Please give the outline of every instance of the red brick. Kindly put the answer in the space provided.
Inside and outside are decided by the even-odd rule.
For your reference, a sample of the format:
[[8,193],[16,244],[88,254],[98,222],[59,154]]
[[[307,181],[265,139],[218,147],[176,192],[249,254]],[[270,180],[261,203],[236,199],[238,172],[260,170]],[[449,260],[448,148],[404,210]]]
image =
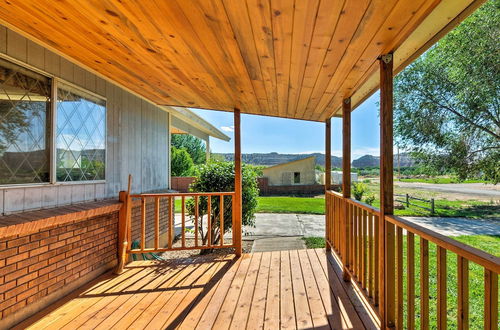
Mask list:
[[60,241],[64,240],[73,236],[73,232],[72,231],[70,232],[66,232],[58,236],[58,240]]
[[13,240],[8,241],[7,244],[8,248],[16,247],[30,242],[30,237],[28,236],[24,236]]
[[9,299],[2,301],[4,302],[0,302],[0,310],[4,310],[9,307],[15,304],[16,302],[16,298],[14,297]]
[[44,289],[40,291],[34,295],[28,298],[27,300],[27,304],[30,304],[47,295],[47,289]]
[[27,274],[27,268],[23,268],[8,274],[5,277],[5,281],[8,282],[12,280],[16,279],[23,276]]
[[28,252],[24,252],[8,258],[7,257],[6,262],[8,265],[11,264],[21,261],[27,258],[28,258]]
[[24,307],[25,305],[26,307],[26,300],[23,300],[3,310],[3,315],[4,317],[11,314]]
[[47,293],[50,294],[50,293],[55,291],[62,287],[63,285],[64,287],[64,282],[58,282],[47,288]]
[[43,260],[45,260],[53,257],[57,255],[57,250],[49,250],[48,252],[41,254],[38,257],[40,261]]
[[28,285],[26,284],[22,284],[24,285],[17,285],[13,288],[10,290],[5,292],[5,298],[8,299],[16,296],[28,289]]
[[26,275],[22,277],[17,279],[17,285],[23,284],[32,280],[38,277],[38,273],[36,272],[31,272]]
[[57,265],[53,264],[48,266],[44,268],[43,268],[38,271],[39,273],[39,275],[43,275],[51,272],[56,269],[56,266]]
[[0,252],[0,259],[4,259],[12,256],[17,254],[18,253],[18,249],[16,248],[11,248],[4,250]]
[[33,256],[35,256],[43,253],[48,251],[48,246],[43,246],[41,247],[30,251],[30,257]]
[[28,282],[28,287],[31,288],[40,284],[49,279],[48,274],[44,274],[46,275],[39,276],[32,280]]
[[19,252],[23,252],[32,250],[38,248],[40,246],[40,242],[39,241],[36,241],[29,243],[19,247]]
[[42,260],[44,261],[39,261],[39,262],[33,265],[29,266],[28,271],[31,272],[29,273],[34,272],[42,268],[47,266],[48,265],[48,261],[46,260]]
[[51,250],[56,249],[65,245],[66,245],[66,242],[64,241],[59,241],[55,243],[49,245],[49,249]]
[[45,232],[41,232],[34,234],[31,235],[31,241],[35,241],[44,239],[50,236],[49,231],[43,231]]
[[37,293],[38,292],[38,288],[37,287],[33,287],[33,288],[27,290],[23,292],[17,296],[17,301],[20,301],[26,299],[31,296]]
[[65,254],[63,252],[62,254],[58,254],[58,255],[53,257],[48,260],[49,265],[50,264],[54,264],[64,259],[65,258]]
[[39,261],[39,256],[34,256],[36,257],[29,258],[25,260],[18,262],[17,265],[18,268],[23,268],[31,265]]
[[16,281],[14,280],[15,281],[8,282],[2,285],[0,285],[0,292],[5,292],[9,290],[10,290],[16,286]]
[[65,272],[65,268],[56,268],[56,269],[52,271],[48,274],[51,279],[56,277]]
[[43,289],[47,288],[55,283],[56,283],[56,278],[51,278],[53,279],[50,279],[42,283],[38,286],[39,290],[43,290]]
[[78,235],[67,239],[67,244],[70,244],[76,242],[80,240],[80,235]]
[[54,236],[55,237],[50,237],[43,239],[38,242],[40,242],[40,246],[42,246],[52,244],[58,241],[58,238]]

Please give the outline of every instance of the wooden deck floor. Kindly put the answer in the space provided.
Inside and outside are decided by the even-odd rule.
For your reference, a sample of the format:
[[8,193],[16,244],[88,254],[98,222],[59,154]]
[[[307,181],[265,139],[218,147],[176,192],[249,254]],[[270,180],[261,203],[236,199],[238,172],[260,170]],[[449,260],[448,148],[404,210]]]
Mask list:
[[365,306],[356,289],[341,280],[341,271],[336,259],[321,249],[311,250],[298,250],[247,254],[236,260],[231,256],[214,258],[208,257],[161,262],[137,261],[128,265],[126,271],[119,276],[107,274],[52,307],[21,324],[19,328],[45,329],[159,329],[170,328],[193,329],[215,329],[238,328],[261,329],[295,328],[306,329],[318,328],[353,329],[377,328],[370,309]]

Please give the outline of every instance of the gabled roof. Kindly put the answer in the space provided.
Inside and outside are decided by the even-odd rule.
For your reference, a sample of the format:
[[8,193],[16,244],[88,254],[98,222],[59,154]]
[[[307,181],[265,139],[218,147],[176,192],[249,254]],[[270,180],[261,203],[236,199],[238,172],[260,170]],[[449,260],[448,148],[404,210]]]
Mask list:
[[184,108],[164,107],[165,110],[171,113],[174,117],[171,124],[173,127],[172,133],[177,134],[190,134],[196,136],[200,138],[205,139],[209,136],[220,139],[226,141],[230,141],[230,137],[225,134],[210,123],[196,114],[192,111],[188,109]]
[[88,68],[159,105],[213,109],[231,111],[236,107],[245,113],[321,121],[338,114],[343,98],[352,97],[352,107],[356,106],[378,87],[378,56],[394,51],[394,68],[397,73],[479,6],[484,0],[248,0],[175,0],[163,1],[119,0],[97,1],[12,0],[0,2],[0,22],[70,59]]
[[309,161],[314,158],[315,160],[315,156],[311,156],[309,157],[303,158],[294,160],[289,162],[283,163],[278,164],[264,168],[263,171],[266,170],[277,168],[287,165],[288,165],[305,161]]

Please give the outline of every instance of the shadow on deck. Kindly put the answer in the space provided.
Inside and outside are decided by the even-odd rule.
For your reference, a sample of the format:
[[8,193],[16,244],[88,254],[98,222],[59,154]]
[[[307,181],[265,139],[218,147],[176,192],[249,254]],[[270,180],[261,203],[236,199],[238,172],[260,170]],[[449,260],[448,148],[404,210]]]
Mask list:
[[74,329],[79,328],[153,329],[178,328],[184,329],[259,328],[275,329],[280,328],[298,328],[302,329],[321,328],[349,329],[378,328],[377,319],[360,292],[350,284],[342,281],[341,268],[336,258],[322,249],[310,250],[297,250],[246,254],[237,260],[234,256],[215,257],[211,256],[161,262],[155,261],[136,261],[129,264],[121,275],[106,274],[42,312],[20,324],[18,328]]

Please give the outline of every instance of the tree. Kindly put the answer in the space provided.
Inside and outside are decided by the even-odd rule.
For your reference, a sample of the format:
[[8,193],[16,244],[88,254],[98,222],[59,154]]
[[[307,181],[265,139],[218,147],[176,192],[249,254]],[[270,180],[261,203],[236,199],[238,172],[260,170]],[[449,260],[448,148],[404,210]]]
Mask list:
[[193,170],[194,164],[188,152],[184,149],[179,149],[173,146],[171,148],[171,176],[188,176],[192,174]]
[[398,145],[412,152],[412,156],[418,160],[421,165],[436,173],[454,172],[460,180],[480,176],[495,182],[500,182],[500,45],[500,0],[490,0],[395,78],[395,134]]
[[[191,186],[191,191],[196,192],[229,192],[234,191],[234,162],[213,162],[200,166],[199,170],[199,174]],[[242,167],[242,225],[249,226],[254,226],[255,220],[254,216],[257,206],[257,199],[259,192],[257,181],[257,171],[251,166],[244,164]],[[220,201],[219,197],[211,197],[211,232],[212,244],[217,244],[220,240]],[[200,197],[198,207],[199,216],[198,221],[198,230],[202,238],[203,244],[207,244],[208,236],[206,230],[207,226],[203,224],[204,219],[203,215],[207,213],[208,201],[207,197]],[[224,196],[224,232],[230,231],[232,225],[232,196]],[[194,199],[190,199],[186,204],[187,210],[191,216],[195,216],[195,210]],[[205,250],[201,252],[209,252]]]
[[206,160],[206,147],[202,140],[194,136],[186,134],[172,134],[172,140],[171,145],[178,149],[184,149],[190,154],[191,158],[195,165],[203,164]]

